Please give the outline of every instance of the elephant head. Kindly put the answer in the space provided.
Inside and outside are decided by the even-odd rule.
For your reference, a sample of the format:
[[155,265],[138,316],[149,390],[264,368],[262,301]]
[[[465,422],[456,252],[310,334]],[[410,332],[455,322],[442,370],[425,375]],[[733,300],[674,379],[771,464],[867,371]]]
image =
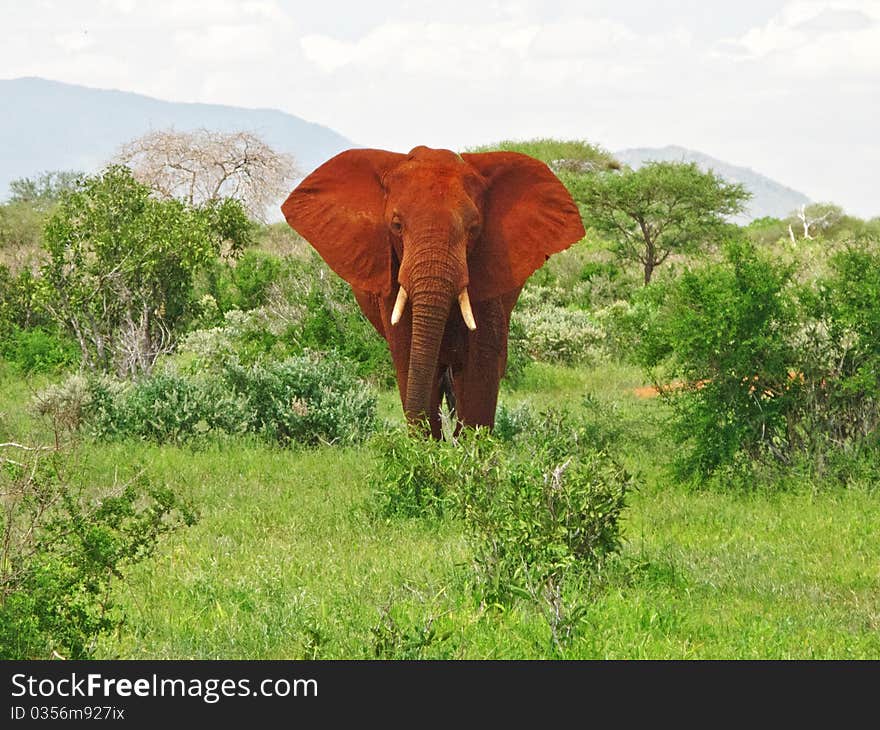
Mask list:
[[392,327],[405,315],[411,316],[411,338],[404,410],[411,423],[426,418],[442,338],[449,318],[459,316],[475,337],[481,324],[474,319],[472,304],[516,292],[548,256],[583,238],[584,230],[578,210],[566,189],[544,163],[522,154],[510,152],[462,154],[420,146],[405,154],[372,149],[356,149],[343,152],[316,169],[290,195],[281,207],[287,222],[315,247],[327,264],[360,294],[373,294],[395,303],[389,319]]

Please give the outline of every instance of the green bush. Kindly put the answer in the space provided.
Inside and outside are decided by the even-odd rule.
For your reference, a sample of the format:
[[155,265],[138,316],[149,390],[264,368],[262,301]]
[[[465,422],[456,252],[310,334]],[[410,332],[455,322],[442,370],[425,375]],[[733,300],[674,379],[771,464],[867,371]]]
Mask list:
[[571,364],[590,362],[598,356],[598,348],[603,338],[603,334],[593,321],[588,313],[583,311],[566,309],[550,304],[544,304],[534,307],[524,307],[515,309],[512,316],[513,326],[524,334],[524,346],[530,358],[541,361]]
[[359,380],[350,363],[332,353],[321,355],[310,353],[277,363],[242,366],[232,363],[227,367],[224,378],[231,391],[245,403],[250,430],[284,444],[294,442],[312,445],[323,443],[352,444],[362,442],[375,428],[376,395]]
[[91,378],[85,419],[90,433],[95,437],[105,439],[132,436],[161,443],[185,441],[211,432],[232,434],[244,432],[247,426],[245,405],[225,390],[219,382],[212,380],[202,380],[168,372],[159,372],[128,385],[120,385],[107,378]]
[[504,376],[505,383],[510,387],[515,388],[521,384],[527,367],[532,360],[528,352],[527,333],[519,318],[511,317],[508,335],[507,360]]
[[[337,352],[354,362],[358,374],[386,387],[394,385],[395,376],[387,344],[360,311],[349,286],[329,270],[317,256],[279,259],[262,253],[245,267],[254,292],[261,292],[248,300],[242,299],[241,274],[230,274],[227,289],[222,277],[216,279],[201,298],[204,315],[198,322],[203,329],[191,332],[180,348],[182,352],[213,349],[216,355],[235,355],[242,363],[254,363],[265,360],[278,360],[309,351]],[[245,306],[260,302],[260,307]],[[240,261],[234,272],[243,267]],[[214,268],[219,269],[226,265],[217,264]]]
[[506,603],[520,596],[535,602],[545,613],[555,644],[570,636],[580,610],[580,599],[566,598],[568,588],[593,575],[620,546],[620,519],[628,492],[634,485],[631,475],[604,452],[592,449],[582,426],[558,413],[547,413],[535,423],[516,449],[505,445],[482,430],[465,429],[454,443],[414,439],[402,431],[383,434],[373,442],[377,457],[374,502],[378,515],[439,518],[449,514],[464,520],[473,551],[475,590],[485,601]]
[[52,372],[70,368],[78,364],[80,358],[79,349],[74,340],[53,328],[35,327],[31,329],[21,329],[14,326],[7,335],[0,339],[0,355],[10,363],[14,370],[22,374],[31,374],[41,372]]
[[635,305],[642,316],[637,352],[638,359],[671,387],[665,389],[675,414],[673,435],[683,447],[677,463],[683,476],[708,475],[720,470],[743,470],[764,461],[810,469],[811,476],[839,475],[846,482],[848,470],[840,460],[842,453],[856,460],[877,446],[877,427],[880,422],[880,275],[880,255],[874,246],[853,246],[831,257],[831,273],[804,286],[795,283],[795,267],[776,263],[756,251],[752,244],[735,243],[728,245],[723,262],[688,271],[666,287],[650,287]]
[[85,490],[66,480],[61,456],[56,453],[33,464],[7,465],[0,471],[0,488],[6,496],[7,508],[0,517],[3,536],[0,565],[0,659],[47,659],[57,656],[72,659],[90,658],[97,637],[117,629],[126,618],[112,602],[111,585],[125,578],[127,568],[151,556],[162,534],[195,521],[194,512],[169,489],[151,484],[141,475],[125,485],[96,495],[94,487]]
[[511,409],[504,403],[499,404],[496,414],[495,424],[492,432],[494,437],[502,441],[511,442],[515,440],[523,433],[527,433],[533,428],[536,417],[527,403],[524,402]]
[[791,338],[798,317],[788,288],[793,272],[759,255],[750,244],[732,243],[726,249],[725,262],[685,271],[668,289],[640,344],[640,360],[651,369],[663,365],[668,377],[680,381],[670,393],[675,411],[674,436],[685,447],[677,462],[682,474],[709,474],[723,464],[731,463],[739,450],[757,458],[765,448],[774,448],[785,435],[785,414],[790,405],[789,368],[792,361]]
[[880,424],[880,248],[877,243],[852,244],[830,258],[830,275],[816,281],[815,286],[802,292],[803,324],[793,341],[799,358],[792,386],[798,397],[796,416],[789,437],[802,448],[813,452],[821,458],[842,451],[856,452],[865,446],[876,446],[880,440],[877,429]]
[[80,179],[74,188],[63,193],[47,222],[43,237],[48,259],[41,269],[40,296],[57,325],[70,333],[80,346],[83,365],[93,372],[112,372],[129,378],[150,372],[158,356],[170,348],[179,332],[194,316],[193,279],[197,271],[215,259],[223,246],[236,250],[248,244],[253,230],[240,203],[231,199],[210,202],[198,208],[173,200],[157,200],[146,185],[137,182],[128,168],[113,164],[96,175]]
[[52,386],[36,396],[37,411],[53,419],[56,425],[74,429],[82,427],[95,438],[108,439],[134,437],[161,442],[183,442],[209,435],[232,435],[252,433],[282,444],[358,443],[371,433],[375,425],[376,394],[358,379],[350,363],[332,354],[307,353],[278,362],[244,365],[233,360],[197,374],[172,371],[156,372],[135,382],[125,382],[106,377],[74,377],[60,386]]

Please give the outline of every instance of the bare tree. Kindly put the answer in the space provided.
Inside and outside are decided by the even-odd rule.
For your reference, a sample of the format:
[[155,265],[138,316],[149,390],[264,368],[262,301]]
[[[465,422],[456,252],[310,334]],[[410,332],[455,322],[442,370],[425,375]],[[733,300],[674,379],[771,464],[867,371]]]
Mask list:
[[171,129],[150,132],[121,146],[116,159],[131,168],[136,178],[166,198],[177,198],[194,206],[223,198],[237,198],[252,217],[265,221],[267,209],[278,202],[287,193],[290,184],[297,174],[293,157],[273,149],[258,136],[249,132],[224,132],[201,129],[190,131],[177,131]]
[[838,222],[843,216],[843,210],[837,205],[827,203],[821,204],[801,205],[800,209],[794,212],[790,218],[788,230],[791,242],[795,243],[796,237],[792,226],[795,218],[803,228],[802,239],[807,240],[813,240],[813,233],[826,230]]

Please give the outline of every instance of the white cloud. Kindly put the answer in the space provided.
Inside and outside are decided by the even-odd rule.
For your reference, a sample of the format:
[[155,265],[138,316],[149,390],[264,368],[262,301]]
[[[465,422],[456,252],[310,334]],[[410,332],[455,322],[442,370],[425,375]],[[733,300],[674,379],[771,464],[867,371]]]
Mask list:
[[722,53],[731,52],[745,61],[762,63],[766,69],[781,75],[815,78],[848,75],[866,76],[880,74],[880,3],[875,0],[818,2],[810,0],[788,3],[783,9],[764,24],[749,30],[738,38],[727,39],[719,49]]

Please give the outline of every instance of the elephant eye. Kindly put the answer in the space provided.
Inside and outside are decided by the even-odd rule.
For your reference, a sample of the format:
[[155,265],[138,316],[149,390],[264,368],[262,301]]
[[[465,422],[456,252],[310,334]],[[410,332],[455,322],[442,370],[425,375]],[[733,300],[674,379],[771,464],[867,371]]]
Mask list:
[[390,228],[392,232],[396,235],[400,235],[403,230],[403,224],[399,217],[395,215],[392,219],[390,223]]
[[476,238],[479,234],[481,230],[481,226],[479,221],[474,221],[468,228],[468,236],[471,238]]

